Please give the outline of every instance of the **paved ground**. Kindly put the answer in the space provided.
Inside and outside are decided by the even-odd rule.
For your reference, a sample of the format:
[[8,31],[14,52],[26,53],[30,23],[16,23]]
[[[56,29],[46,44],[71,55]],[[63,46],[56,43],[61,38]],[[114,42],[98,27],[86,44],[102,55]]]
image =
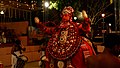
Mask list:
[[[25,67],[23,68],[40,68],[37,60],[36,62],[32,62],[26,63]],[[3,67],[6,68],[11,68],[11,66],[7,66],[9,67]]]
[[39,65],[38,61],[36,62],[26,63],[25,67],[23,68],[40,68]]

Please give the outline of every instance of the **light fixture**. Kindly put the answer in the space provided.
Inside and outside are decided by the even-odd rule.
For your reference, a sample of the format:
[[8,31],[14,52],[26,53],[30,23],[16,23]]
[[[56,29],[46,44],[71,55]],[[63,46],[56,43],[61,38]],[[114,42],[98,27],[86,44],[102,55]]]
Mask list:
[[100,15],[104,18],[105,16],[105,14]]
[[46,6],[44,7],[46,7],[50,6],[49,5],[48,1],[47,3],[46,1],[44,5]]
[[111,26],[111,23],[109,23],[109,26]]
[[3,3],[2,1],[0,4],[0,14],[4,14],[4,13],[6,9],[4,4]]
[[0,14],[4,14],[4,13],[3,9],[0,13]]

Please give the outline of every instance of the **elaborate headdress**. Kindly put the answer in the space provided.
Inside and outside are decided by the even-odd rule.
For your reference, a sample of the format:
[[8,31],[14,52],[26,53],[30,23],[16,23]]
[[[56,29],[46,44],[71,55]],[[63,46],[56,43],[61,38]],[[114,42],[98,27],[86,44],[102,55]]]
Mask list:
[[74,9],[70,6],[66,7],[65,7],[62,12],[62,15],[66,14],[70,14],[71,15],[74,11]]

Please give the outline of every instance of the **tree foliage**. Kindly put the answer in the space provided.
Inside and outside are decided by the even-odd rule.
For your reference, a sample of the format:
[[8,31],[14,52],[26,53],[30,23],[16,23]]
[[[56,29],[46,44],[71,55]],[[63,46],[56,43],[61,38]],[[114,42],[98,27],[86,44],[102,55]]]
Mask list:
[[[110,0],[51,0],[53,3],[57,1],[58,5],[57,4],[58,9],[56,11],[62,12],[61,11],[64,7],[69,5],[73,7],[75,10],[75,11],[79,10],[78,11],[86,10],[88,15],[91,20],[92,24],[96,24],[97,23],[102,19],[101,14],[104,13],[106,14],[106,17],[108,17],[114,14],[112,13],[108,10],[105,9],[111,5],[109,1]],[[59,12],[58,16],[60,14]]]

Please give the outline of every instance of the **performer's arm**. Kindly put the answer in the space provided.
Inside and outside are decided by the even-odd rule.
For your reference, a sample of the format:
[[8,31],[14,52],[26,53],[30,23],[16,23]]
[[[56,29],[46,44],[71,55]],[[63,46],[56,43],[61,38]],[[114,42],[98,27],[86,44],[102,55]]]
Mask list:
[[84,23],[83,21],[79,27],[81,30],[82,28],[82,31],[86,32],[84,33],[89,33],[90,32],[90,28],[91,22],[90,18],[88,18],[88,16],[85,10],[84,11],[83,9],[82,14],[84,18]]
[[38,17],[33,18],[35,19],[35,22],[38,28],[40,28],[40,30],[46,33],[51,34],[54,32],[55,32],[55,28],[46,27],[42,22],[41,23]]

